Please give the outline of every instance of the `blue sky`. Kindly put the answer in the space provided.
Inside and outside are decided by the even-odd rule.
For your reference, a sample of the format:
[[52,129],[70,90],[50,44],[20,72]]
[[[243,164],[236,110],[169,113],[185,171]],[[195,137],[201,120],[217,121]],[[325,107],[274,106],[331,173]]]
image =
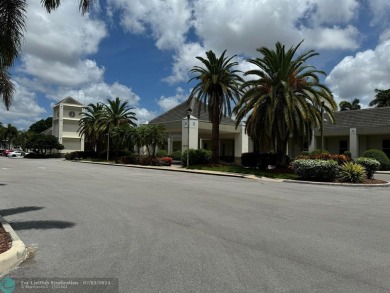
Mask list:
[[304,0],[300,1],[284,0],[115,0],[98,1],[88,15],[80,16],[77,1],[64,1],[59,9],[49,14],[42,8],[40,1],[28,0],[26,31],[21,55],[12,72],[16,90],[13,106],[8,112],[0,105],[0,122],[14,124],[20,129],[27,128],[36,121],[52,115],[52,105],[69,95],[84,103],[104,102],[108,98],[120,97],[134,107],[140,122],[147,121],[185,100],[194,84],[189,84],[189,70],[198,63],[196,56],[204,56],[206,51],[212,50],[219,54],[226,49],[229,56],[237,55],[238,69],[245,71],[252,67],[245,59],[259,56],[255,49],[263,46],[272,47],[279,41],[290,47],[304,40],[301,51],[313,49],[321,55],[312,59],[310,63],[328,74],[324,81],[333,91],[336,101],[359,98],[363,106],[367,106],[374,96],[374,88],[385,89],[390,88],[390,33],[389,24],[390,2],[386,0],[357,1],[353,0]]

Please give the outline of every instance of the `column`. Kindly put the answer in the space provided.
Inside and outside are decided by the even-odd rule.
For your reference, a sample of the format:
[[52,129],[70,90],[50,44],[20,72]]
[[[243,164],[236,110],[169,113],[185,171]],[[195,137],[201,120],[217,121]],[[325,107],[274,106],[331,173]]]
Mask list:
[[182,120],[182,152],[183,152],[188,149],[188,147],[191,149],[198,149],[198,120],[195,116],[190,116],[189,125],[188,127],[188,120],[185,116]]
[[315,131],[313,130],[312,130],[312,137],[309,147],[309,152],[311,152],[317,149],[317,143],[315,135]]
[[359,156],[359,152],[358,147],[359,143],[358,139],[357,130],[356,128],[350,128],[349,141],[349,147],[352,157],[352,158],[356,158]]
[[241,154],[244,153],[248,152],[249,148],[249,138],[246,132],[245,131],[245,126],[246,125],[242,124],[237,127],[240,131],[239,133],[235,134],[234,155],[234,159],[236,164],[241,164]]

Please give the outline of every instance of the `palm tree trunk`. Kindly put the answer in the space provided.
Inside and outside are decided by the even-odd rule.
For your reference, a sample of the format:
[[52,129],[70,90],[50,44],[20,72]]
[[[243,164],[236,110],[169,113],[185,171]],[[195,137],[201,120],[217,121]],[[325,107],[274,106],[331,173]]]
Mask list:
[[217,104],[216,102],[213,110],[212,121],[212,162],[217,165],[220,161],[220,153],[219,134],[219,113]]

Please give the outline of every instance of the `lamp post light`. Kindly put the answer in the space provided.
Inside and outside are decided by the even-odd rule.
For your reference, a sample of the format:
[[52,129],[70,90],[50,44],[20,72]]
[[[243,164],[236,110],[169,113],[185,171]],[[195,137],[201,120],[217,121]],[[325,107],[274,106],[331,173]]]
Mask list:
[[109,157],[110,145],[110,133],[108,130],[107,137],[107,162],[109,161]]
[[189,108],[186,110],[187,114],[187,125],[188,131],[187,135],[188,133],[187,148],[187,169],[189,166],[189,151],[190,135],[190,117],[192,113],[192,109],[190,108]]
[[324,119],[324,103],[322,100],[321,105],[321,154],[323,153],[324,145],[324,131],[323,127]]

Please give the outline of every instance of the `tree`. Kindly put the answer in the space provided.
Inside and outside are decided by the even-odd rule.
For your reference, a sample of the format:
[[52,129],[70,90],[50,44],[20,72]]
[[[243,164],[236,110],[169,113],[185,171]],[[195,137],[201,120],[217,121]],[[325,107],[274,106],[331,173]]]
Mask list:
[[361,109],[360,102],[360,100],[356,98],[351,103],[348,101],[342,101],[339,103],[340,111],[357,110]]
[[98,121],[100,115],[103,109],[103,103],[97,103],[96,105],[92,103],[85,107],[83,113],[82,111],[82,116],[79,122],[79,127],[78,132],[85,137],[85,141],[90,144],[95,151],[99,151],[99,143],[103,135],[103,130],[101,126],[99,126]]
[[50,150],[55,149],[60,150],[64,148],[64,146],[58,142],[58,140],[55,136],[51,135],[47,135],[39,133],[34,133],[27,139],[26,146],[28,149],[32,149],[39,154],[45,155],[48,150]]
[[[108,135],[109,137],[107,141],[108,143],[107,148],[107,152],[109,155],[109,144],[111,140],[110,136],[113,131],[115,127],[128,124],[131,126],[135,127],[136,125],[135,121],[137,120],[135,112],[130,111],[134,109],[134,108],[128,106],[128,101],[122,102],[118,96],[115,100],[111,100],[107,99],[108,104],[104,104],[101,111],[99,112],[97,124],[99,129],[103,133]],[[115,144],[113,147],[115,148]]]
[[13,141],[18,135],[18,131],[16,127],[10,124],[8,124],[7,127],[4,128],[2,132],[2,137],[8,144],[8,148],[10,149]]
[[390,106],[390,89],[384,90],[375,89],[376,95],[374,99],[369,104],[369,106],[381,107],[385,107]]
[[246,72],[244,74],[258,77],[247,81],[243,85],[244,94],[235,108],[236,118],[236,126],[246,118],[245,129],[250,137],[261,145],[267,144],[277,152],[278,165],[286,166],[286,153],[288,141],[291,135],[297,141],[301,143],[309,141],[312,128],[321,125],[322,121],[321,108],[328,113],[330,120],[334,119],[333,112],[337,107],[330,91],[326,86],[320,83],[318,75],[325,75],[325,72],[317,70],[314,66],[306,65],[307,60],[317,55],[312,49],[296,57],[295,54],[301,43],[286,51],[285,46],[278,42],[274,50],[263,47],[256,50],[263,56],[259,58],[247,60],[258,68]]
[[147,146],[148,154],[155,157],[157,148],[165,144],[167,140],[167,135],[165,126],[160,124],[150,124],[148,125],[144,125],[145,129],[144,140],[144,144]]
[[[0,0],[0,95],[7,110],[8,110],[12,102],[15,89],[10,76],[9,70],[20,53],[23,36],[25,29],[26,10],[27,6],[27,0]],[[44,6],[49,13],[53,10],[57,9],[61,4],[61,0],[41,0],[42,5]],[[84,15],[92,5],[95,0],[79,0],[79,9]]]
[[40,133],[52,127],[52,117],[48,117],[47,119],[42,119],[34,123],[29,127],[28,131],[31,132],[36,133]]
[[219,136],[219,124],[222,118],[223,117],[232,113],[231,104],[237,102],[240,96],[240,86],[243,81],[241,77],[237,74],[241,71],[232,69],[239,63],[231,61],[235,56],[229,58],[225,56],[226,49],[218,59],[213,51],[206,52],[207,59],[197,56],[199,57],[195,57],[203,63],[203,67],[198,66],[194,66],[190,72],[196,75],[188,81],[197,80],[198,82],[193,89],[190,95],[189,100],[195,99],[208,108],[209,116],[212,126],[212,159],[213,163],[218,163],[220,159],[219,156],[220,151]]

